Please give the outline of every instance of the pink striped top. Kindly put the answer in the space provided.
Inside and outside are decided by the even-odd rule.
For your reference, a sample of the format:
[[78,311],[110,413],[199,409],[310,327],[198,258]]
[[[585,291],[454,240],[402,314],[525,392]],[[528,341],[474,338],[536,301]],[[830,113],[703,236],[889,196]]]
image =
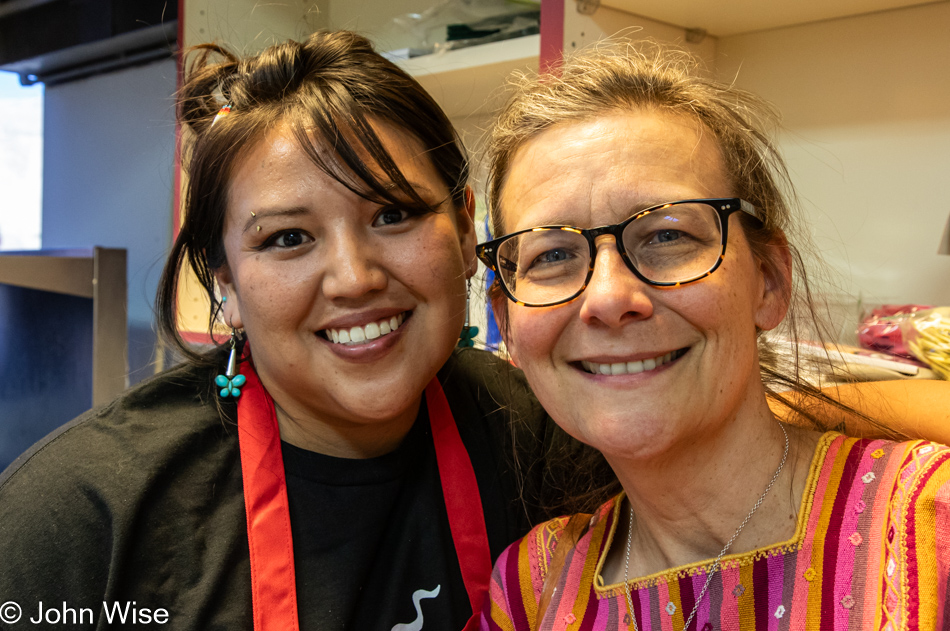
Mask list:
[[[814,457],[793,539],[768,547],[723,558],[722,570],[714,576],[689,630],[789,630],[942,629],[950,625],[944,612],[950,588],[950,448],[925,441],[901,442],[855,439],[830,432],[822,437]],[[603,505],[591,518],[591,526],[565,558],[562,574],[548,578],[548,568],[568,518],[557,518],[536,527],[525,537],[508,548],[497,561],[480,623],[483,631],[573,630],[594,631],[633,629],[622,584],[604,585],[598,572],[614,537],[622,495]],[[707,578],[709,560],[630,581],[637,625],[641,631],[681,631]],[[543,620],[536,620],[545,579],[558,581]]]

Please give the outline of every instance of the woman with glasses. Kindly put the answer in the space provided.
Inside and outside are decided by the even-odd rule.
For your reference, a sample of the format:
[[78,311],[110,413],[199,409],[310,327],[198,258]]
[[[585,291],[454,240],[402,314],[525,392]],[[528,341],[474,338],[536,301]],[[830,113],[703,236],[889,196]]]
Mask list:
[[567,62],[559,77],[527,82],[502,112],[492,137],[490,200],[496,239],[478,247],[480,258],[498,274],[494,305],[512,357],[553,419],[571,435],[603,452],[623,490],[591,515],[566,516],[541,524],[498,558],[481,629],[795,629],[944,628],[950,557],[950,450],[937,443],[860,439],[788,425],[773,416],[766,397],[782,385],[813,396],[798,374],[784,374],[763,362],[758,349],[762,334],[787,322],[794,333],[799,310],[811,304],[795,300],[792,277],[807,288],[797,252],[789,242],[790,208],[783,194],[785,167],[766,136],[772,111],[758,98],[701,76],[685,55],[620,47],[597,50]]

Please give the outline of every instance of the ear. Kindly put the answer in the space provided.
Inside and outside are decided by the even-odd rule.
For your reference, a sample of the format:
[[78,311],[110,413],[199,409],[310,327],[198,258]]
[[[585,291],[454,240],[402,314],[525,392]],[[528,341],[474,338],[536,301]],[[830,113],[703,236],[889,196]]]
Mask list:
[[225,326],[241,329],[244,327],[240,312],[240,302],[229,266],[226,264],[214,271],[214,275],[219,287],[222,298],[227,299],[223,302],[222,311],[222,315]]
[[474,194],[471,188],[467,186],[464,195],[464,208],[457,213],[457,221],[460,243],[464,259],[467,263],[466,272],[466,278],[471,278],[478,271],[478,261],[474,251],[477,244],[477,236],[475,226],[475,215],[476,207]]
[[756,326],[761,330],[770,330],[776,328],[784,319],[790,305],[792,290],[792,254],[785,235],[781,234],[766,248],[766,258],[757,260],[759,270],[763,280],[761,299],[755,317]]

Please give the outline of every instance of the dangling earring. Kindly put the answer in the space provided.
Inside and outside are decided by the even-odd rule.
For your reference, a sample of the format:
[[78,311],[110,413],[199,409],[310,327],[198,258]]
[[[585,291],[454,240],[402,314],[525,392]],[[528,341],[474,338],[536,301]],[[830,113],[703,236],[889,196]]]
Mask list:
[[461,332],[457,347],[461,348],[474,347],[474,339],[479,332],[478,326],[470,326],[470,290],[471,280],[467,278],[466,299],[465,320],[463,328]]
[[220,389],[219,396],[223,398],[231,397],[236,398],[240,397],[241,393],[240,387],[244,385],[246,381],[246,377],[241,374],[237,374],[237,357],[238,353],[237,349],[238,333],[232,326],[232,331],[230,343],[231,348],[226,371],[223,375],[218,375],[215,379],[215,383]]

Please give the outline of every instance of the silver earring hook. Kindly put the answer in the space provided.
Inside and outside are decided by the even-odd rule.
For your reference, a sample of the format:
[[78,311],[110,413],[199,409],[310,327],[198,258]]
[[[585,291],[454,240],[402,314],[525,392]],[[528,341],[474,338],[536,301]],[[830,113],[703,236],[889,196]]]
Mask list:
[[238,357],[237,348],[236,349],[238,335],[236,329],[232,326],[232,331],[230,343],[231,348],[229,355],[227,369],[225,375],[230,378],[237,374],[237,366],[236,366]]

